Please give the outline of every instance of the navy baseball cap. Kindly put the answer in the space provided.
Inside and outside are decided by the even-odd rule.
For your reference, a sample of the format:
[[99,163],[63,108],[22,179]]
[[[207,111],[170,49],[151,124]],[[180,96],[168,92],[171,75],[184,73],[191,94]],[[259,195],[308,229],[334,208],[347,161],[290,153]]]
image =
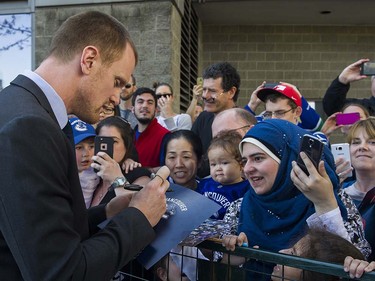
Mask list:
[[85,139],[90,137],[94,137],[96,136],[95,129],[93,126],[83,121],[76,117],[74,117],[69,119],[69,121],[72,127],[74,137],[74,141],[75,145],[76,145],[81,142]]

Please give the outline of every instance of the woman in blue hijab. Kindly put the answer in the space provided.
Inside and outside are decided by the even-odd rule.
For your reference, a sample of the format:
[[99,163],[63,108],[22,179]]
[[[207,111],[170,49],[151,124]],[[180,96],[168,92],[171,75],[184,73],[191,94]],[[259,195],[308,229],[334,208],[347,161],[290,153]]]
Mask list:
[[[289,247],[292,240],[302,236],[307,229],[306,219],[316,212],[314,205],[294,184],[291,178],[291,172],[293,168],[292,162],[297,160],[301,140],[306,131],[285,120],[271,119],[257,124],[247,132],[240,145],[241,154],[246,161],[244,172],[252,187],[244,196],[241,208],[238,231],[246,234],[250,246],[258,246],[262,249],[276,251]],[[328,147],[324,146],[322,158],[327,175],[326,182],[332,190],[329,181],[332,183],[335,196],[339,186],[339,182],[335,172],[334,160]],[[246,264],[246,268],[271,273],[273,265],[260,266],[259,262],[251,261]],[[339,206],[342,216],[346,218],[346,209],[339,198],[335,203]],[[270,277],[262,277],[249,274],[250,280],[266,280]],[[303,171],[298,169],[299,175]],[[296,172],[292,176],[297,177]]]

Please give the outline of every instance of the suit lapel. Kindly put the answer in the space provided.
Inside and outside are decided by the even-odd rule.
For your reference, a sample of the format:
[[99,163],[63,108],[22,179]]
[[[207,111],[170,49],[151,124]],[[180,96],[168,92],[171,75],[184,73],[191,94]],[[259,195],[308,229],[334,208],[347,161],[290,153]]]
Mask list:
[[57,124],[58,122],[54,114],[50,104],[48,100],[43,92],[39,87],[38,85],[34,83],[34,81],[23,75],[18,75],[11,83],[11,84],[22,88],[27,92],[31,94],[36,98],[38,102],[46,111]]

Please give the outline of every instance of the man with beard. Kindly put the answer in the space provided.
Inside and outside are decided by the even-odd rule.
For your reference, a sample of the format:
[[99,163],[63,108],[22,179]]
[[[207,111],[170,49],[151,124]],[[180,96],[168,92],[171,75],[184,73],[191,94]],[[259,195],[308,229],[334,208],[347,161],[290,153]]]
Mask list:
[[[158,176],[132,197],[124,195],[113,198],[108,204],[86,210],[76,163],[72,129],[68,121],[68,114],[73,114],[88,123],[95,124],[99,119],[99,114],[107,103],[119,104],[120,95],[137,63],[137,52],[126,28],[115,18],[97,11],[90,11],[72,16],[61,25],[52,39],[49,54],[35,71],[30,71],[18,76],[0,93],[0,103],[3,107],[0,113],[0,142],[2,146],[0,161],[0,275],[2,280],[110,280],[114,274],[151,242],[155,235],[153,228],[165,212],[168,169],[164,167],[158,171]],[[110,217],[108,224],[100,231],[97,225]],[[122,185],[116,178],[112,186]]]
[[132,99],[131,99],[134,92],[137,88],[136,84],[136,80],[133,74],[132,73],[129,81],[125,86],[124,91],[121,92],[120,97],[121,100],[119,105],[120,113],[121,117],[128,121],[133,129],[137,124],[137,120],[132,110]]
[[[219,62],[208,67],[203,73],[203,91],[202,98],[204,102],[204,111],[201,113],[193,124],[192,131],[198,135],[201,139],[204,151],[206,152],[212,139],[212,131],[211,127],[215,116],[222,111],[235,107],[239,93],[240,81],[240,77],[236,69],[230,64],[226,62]],[[198,171],[198,176],[202,178],[209,175],[210,171],[207,157],[203,157],[202,165]]]
[[132,99],[133,110],[138,123],[135,127],[134,143],[139,156],[139,161],[143,167],[149,167],[153,172],[159,168],[161,161],[161,156],[164,154],[162,150],[164,146],[163,141],[165,135],[169,133],[169,130],[160,125],[155,117],[157,102],[157,97],[154,91],[149,88],[138,88],[134,93]]

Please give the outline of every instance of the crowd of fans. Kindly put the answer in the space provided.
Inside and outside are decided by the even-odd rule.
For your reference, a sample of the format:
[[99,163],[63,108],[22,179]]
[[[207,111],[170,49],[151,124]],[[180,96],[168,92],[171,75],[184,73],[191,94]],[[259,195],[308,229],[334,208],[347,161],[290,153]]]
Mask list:
[[[347,99],[350,83],[368,78],[360,73],[361,64],[369,59],[361,59],[345,68],[328,88],[323,100],[324,110],[329,117],[324,121],[308,103],[296,86],[286,82],[269,83],[265,81],[253,91],[245,108],[239,108],[236,103],[240,93],[241,79],[236,69],[228,62],[213,63],[202,72],[202,83],[192,87],[193,99],[186,113],[174,112],[173,103],[176,98],[172,86],[163,81],[152,85],[137,85],[134,73],[138,54],[125,28],[113,18],[99,12],[86,12],[69,18],[56,33],[48,56],[36,70],[19,76],[0,93],[0,101],[4,109],[0,114],[0,142],[6,145],[2,154],[0,205],[1,210],[0,253],[2,263],[0,275],[7,279],[45,280],[50,279],[108,280],[119,277],[118,271],[127,271],[126,264],[153,240],[153,229],[165,211],[166,199],[164,194],[170,183],[175,183],[199,193],[217,202],[222,208],[210,217],[234,224],[231,232],[221,237],[223,246],[230,250],[243,245],[330,262],[341,263],[352,278],[375,269],[375,179],[371,177],[375,169],[375,82],[372,76],[372,96],[368,99]],[[248,273],[249,280],[280,280],[281,276],[295,280],[339,280],[317,273],[236,257],[229,260],[227,254],[217,253],[210,256],[193,247],[188,251],[198,251],[201,259],[213,259],[217,262],[229,263],[253,270],[263,270],[263,275]],[[161,280],[192,280],[198,265],[190,260],[183,262],[193,267],[181,266],[173,254],[168,254],[147,274]],[[330,135],[339,128],[344,133],[350,146],[351,167],[344,169],[348,163],[342,159],[334,159],[330,150]],[[306,134],[313,135],[324,144],[320,163],[316,168],[307,154],[299,150],[302,137]],[[113,138],[113,156],[103,151],[94,154],[95,140],[98,136]],[[342,125],[336,123],[337,114],[358,112],[360,117],[354,124]],[[295,163],[299,156],[305,164],[308,175]],[[96,226],[107,218],[111,221],[102,230]],[[27,238],[34,226],[40,229],[31,239]],[[104,47],[108,41],[113,42],[114,51]],[[91,38],[90,28],[95,28],[96,39]],[[61,75],[72,83],[61,83]],[[89,35],[76,38],[76,32]],[[19,104],[19,110],[13,111],[13,104]],[[173,251],[182,251],[177,244]],[[262,105],[265,110],[256,115]]]

